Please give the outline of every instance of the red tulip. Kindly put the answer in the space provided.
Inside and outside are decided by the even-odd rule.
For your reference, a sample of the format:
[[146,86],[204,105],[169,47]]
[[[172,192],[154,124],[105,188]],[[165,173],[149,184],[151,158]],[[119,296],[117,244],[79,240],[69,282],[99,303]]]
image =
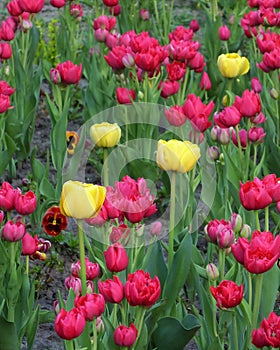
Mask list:
[[121,346],[128,347],[132,346],[135,342],[138,333],[136,328],[134,324],[132,322],[129,327],[127,327],[123,325],[118,326],[117,328],[114,332],[114,341],[116,345]]
[[[240,129],[238,132],[240,144],[243,149],[245,149],[247,146],[248,133],[247,132],[245,129]],[[232,132],[232,140],[233,144],[237,147],[239,147],[238,140],[236,136],[236,133],[234,129]]]
[[104,298],[101,294],[93,293],[91,294],[87,294],[83,296],[78,295],[75,297],[74,304],[80,311],[82,311],[87,321],[91,321],[99,316],[104,312],[105,308],[105,302]]
[[118,0],[102,0],[104,5],[110,7],[112,7],[118,5]]
[[136,95],[134,90],[133,89],[129,89],[120,87],[117,87],[116,91],[116,95],[118,103],[123,104],[131,104],[133,100],[137,99],[136,98]]
[[73,339],[77,337],[82,333],[84,329],[86,324],[86,320],[83,312],[77,308],[74,308],[69,311],[66,311],[66,310],[62,308],[59,313],[56,317],[54,325],[55,330],[58,335],[63,339],[69,340]]
[[218,33],[220,40],[225,41],[229,40],[231,33],[229,29],[226,25],[221,26],[218,30]]
[[34,237],[27,232],[26,232],[22,239],[22,255],[32,255],[38,250],[38,246],[39,242],[37,235],[34,236]]
[[150,17],[149,11],[146,9],[142,8],[139,12],[139,18],[144,21],[148,21],[149,19],[149,15]]
[[276,175],[274,174],[268,174],[263,178],[262,182],[270,196],[271,196],[273,202],[277,202],[280,201],[280,177],[276,177]]
[[226,107],[220,112],[214,114],[214,123],[220,127],[223,128],[227,128],[235,126],[239,124],[242,118],[242,116],[237,108],[233,105],[232,106],[228,106]]
[[210,221],[205,228],[205,232],[207,236],[207,239],[211,242],[217,244],[218,234],[222,231],[228,230],[232,229],[232,228],[229,222],[223,219],[219,220],[217,219],[213,219],[215,220]]
[[232,308],[240,304],[243,298],[244,286],[241,284],[239,287],[235,282],[227,280],[223,280],[216,288],[214,286],[210,286],[210,291],[216,301],[217,307],[221,309],[225,309]]
[[252,335],[252,344],[259,348],[267,347],[280,348],[280,316],[277,315],[273,312],[271,312],[268,317],[263,319],[260,325],[260,328],[258,329],[253,330]]
[[161,97],[166,98],[170,96],[174,95],[179,91],[180,87],[180,83],[177,81],[171,81],[167,80],[165,81],[161,81],[158,86],[158,90],[159,88],[161,91]]
[[185,76],[186,72],[186,65],[184,62],[174,61],[171,63],[166,65],[167,75],[168,73],[168,78],[172,81],[176,80],[177,81],[181,79]]
[[114,272],[119,272],[126,269],[126,268],[128,264],[128,256],[124,247],[119,243],[115,243],[109,247],[104,253],[104,254],[106,265],[109,271]]
[[70,61],[68,59],[68,61],[61,63],[59,63],[56,67],[61,77],[61,81],[67,85],[72,84],[77,84],[81,78],[82,72],[82,64],[78,65],[76,65]]
[[0,59],[6,60],[10,58],[11,58],[12,54],[12,49],[10,44],[5,42],[0,42]]
[[17,17],[22,14],[23,11],[19,4],[19,0],[14,0],[10,1],[7,5],[7,9],[10,15],[16,17]]
[[197,32],[200,28],[200,26],[197,20],[196,19],[192,19],[190,22],[189,26],[190,28],[193,32]]
[[199,52],[196,52],[194,56],[194,57],[188,60],[187,65],[190,69],[192,69],[197,73],[199,73],[203,71],[206,64],[204,60],[204,56]]
[[200,88],[201,90],[205,90],[207,91],[211,89],[212,88],[212,84],[210,79],[208,73],[204,71],[202,74],[200,82]]
[[181,106],[176,105],[174,106],[173,106],[168,109],[164,109],[164,113],[166,118],[170,125],[176,126],[178,127],[182,125],[186,122],[186,115],[185,115]]
[[251,86],[252,90],[256,93],[258,93],[262,92],[262,85],[260,81],[257,77],[253,77],[255,78],[252,78],[251,82]]
[[15,35],[13,29],[7,21],[2,21],[0,28],[0,40],[9,41],[13,40]]
[[21,240],[25,234],[26,230],[25,225],[20,221],[15,222],[12,220],[10,220],[5,223],[5,224],[2,231],[2,237],[8,241],[13,242]]
[[59,8],[64,7],[66,3],[66,0],[50,0],[50,4],[54,7]]
[[242,116],[248,117],[252,117],[261,112],[261,102],[259,94],[258,94],[253,91],[245,90],[242,95],[242,97],[238,96],[236,96],[234,103],[234,105],[239,111]]
[[22,195],[21,191],[18,188],[15,192],[14,203],[14,207],[19,214],[24,215],[28,215],[34,212],[36,208],[37,201],[36,200],[36,196],[34,192],[30,191]]
[[43,217],[42,222],[42,223],[44,230],[48,235],[55,236],[59,235],[62,231],[66,229],[67,225],[67,217],[62,214],[59,207],[57,206],[53,206],[47,210]]
[[2,94],[0,94],[0,113],[4,113],[9,109],[13,108],[10,104],[10,97],[6,95]]
[[160,282],[157,276],[151,278],[150,274],[141,270],[137,270],[136,272],[129,274],[126,282],[124,287],[125,295],[128,301],[131,306],[142,305],[148,307],[152,306],[159,298],[161,293],[161,289]]
[[70,8],[70,14],[75,18],[80,19],[83,15],[83,9],[81,5],[82,4],[71,3]]
[[118,226],[117,227],[113,226],[110,234],[110,242],[113,243],[119,242],[125,245],[129,242],[130,236],[130,229],[126,224],[122,224]]
[[9,210],[13,209],[14,204],[15,192],[14,188],[7,182],[3,182],[0,191],[0,208],[4,210],[11,211]]
[[[93,280],[100,276],[101,270],[100,272],[100,267],[98,263],[94,263],[88,260],[90,259],[86,258],[85,257],[86,269],[86,279],[89,280]],[[77,262],[72,264],[71,267],[71,272],[72,276],[80,278],[81,267],[80,262],[81,261],[77,261]]]
[[244,184],[240,183],[240,188],[239,195],[241,203],[245,209],[250,210],[255,210],[262,209],[266,207],[270,204],[272,203],[272,199],[262,181],[256,177],[253,181],[248,181]]
[[6,81],[2,80],[1,82],[0,80],[0,94],[7,95],[7,96],[11,96],[15,91],[15,89],[10,86]]
[[250,142],[255,143],[262,143],[266,134],[264,131],[265,130],[261,127],[253,127],[249,129],[248,134],[248,138]]
[[116,18],[114,17],[108,17],[104,15],[103,15],[99,17],[95,19],[94,18],[93,29],[96,30],[100,28],[106,29],[109,33],[115,27],[116,23]]
[[232,253],[237,261],[243,265],[251,273],[258,274],[263,273],[271,269],[280,256],[280,237],[278,234],[275,238],[271,232],[265,232],[253,231],[252,237],[249,242],[247,238],[239,238],[237,242],[231,246]]
[[120,70],[125,68],[124,61],[123,63],[123,59],[129,52],[129,50],[127,48],[119,46],[115,46],[111,51],[110,50],[107,56],[105,54],[104,58],[108,64],[110,66],[114,69],[112,70]]
[[121,281],[118,277],[114,275],[112,279],[108,279],[104,281],[99,280],[98,283],[98,287],[99,291],[103,296],[106,302],[115,303],[119,303],[123,300],[124,296],[124,287]]
[[22,9],[23,11],[31,13],[37,13],[41,11],[44,5],[44,0],[18,0],[19,5]]

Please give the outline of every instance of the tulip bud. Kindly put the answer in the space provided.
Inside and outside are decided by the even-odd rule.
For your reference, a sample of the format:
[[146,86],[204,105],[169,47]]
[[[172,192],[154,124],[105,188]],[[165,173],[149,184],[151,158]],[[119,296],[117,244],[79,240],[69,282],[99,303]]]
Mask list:
[[259,79],[255,77],[253,79],[252,77],[251,84],[252,90],[257,93],[260,93],[262,90],[262,85]]
[[218,33],[220,40],[225,41],[229,40],[231,32],[230,32],[229,28],[225,25],[224,25],[219,28]]
[[224,155],[222,152],[219,157],[219,161],[223,166],[225,164],[224,159]]
[[142,91],[138,91],[138,100],[140,100],[140,101],[144,99],[144,93]]
[[129,53],[127,53],[127,54],[123,56],[122,61],[122,62],[126,68],[130,68],[134,66],[135,64],[135,62],[133,56]]
[[114,332],[114,341],[116,345],[124,347],[131,347],[135,342],[138,333],[136,328],[134,324],[132,322],[129,327],[127,327],[123,325],[118,326]]
[[273,87],[270,91],[270,95],[273,99],[277,100],[279,96],[279,95],[278,91],[274,88]]
[[231,217],[231,220],[230,220],[232,228],[235,233],[237,233],[241,230],[242,224],[242,219],[240,215],[236,213],[233,213]]
[[219,232],[218,231],[217,238],[217,242],[220,248],[222,248],[222,249],[230,247],[234,242],[234,238],[235,238],[233,230],[227,227],[226,227]]
[[148,21],[149,19],[149,12],[148,10],[143,8],[143,9],[140,10],[139,14],[139,18],[143,20],[144,21]]
[[128,256],[125,249],[121,244],[117,242],[109,247],[104,253],[104,254],[106,265],[109,271],[114,272],[119,272],[126,269],[126,268],[128,264]]
[[207,154],[210,160],[214,161],[218,159],[219,157],[220,151],[219,153],[219,148],[216,146],[212,146],[207,149]]
[[217,267],[213,263],[209,263],[206,267],[206,273],[210,281],[214,281],[218,279],[219,277],[219,271]]
[[251,227],[247,224],[243,224],[239,234],[241,238],[242,237],[245,238],[249,238],[251,235]]
[[18,220],[15,224],[13,220],[10,220],[5,223],[5,224],[2,231],[2,237],[8,241],[13,242],[21,240],[25,234],[26,230],[25,225],[20,221]]
[[95,318],[100,316],[104,311],[105,307],[105,302],[104,298],[102,294],[92,293],[91,294],[87,293],[86,295],[81,296],[77,295],[75,298],[74,303],[75,307],[82,311],[86,319],[86,320],[91,321]]
[[56,68],[52,68],[50,71],[50,79],[54,84],[58,84],[61,83],[61,77],[59,72]]
[[162,223],[160,221],[156,221],[151,224],[150,231],[151,235],[156,236],[160,235],[160,234],[162,230]]

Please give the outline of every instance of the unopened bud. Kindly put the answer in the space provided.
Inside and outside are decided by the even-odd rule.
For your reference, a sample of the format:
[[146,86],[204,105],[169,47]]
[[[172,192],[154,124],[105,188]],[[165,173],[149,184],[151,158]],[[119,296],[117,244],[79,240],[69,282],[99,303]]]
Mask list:
[[144,99],[144,93],[141,91],[139,91],[138,94],[138,98],[140,101]]
[[248,238],[251,236],[251,227],[247,224],[243,224],[241,230],[239,234],[241,236],[239,237]]
[[156,236],[157,236],[161,233],[162,229],[162,223],[160,221],[156,221],[152,223],[150,229],[150,231],[151,235]]
[[237,213],[233,213],[231,217],[231,220],[230,220],[232,228],[233,229],[235,233],[237,233],[241,230],[242,224],[242,217]]
[[207,149],[207,153],[209,157],[210,160],[214,161],[218,159],[220,154],[219,149],[217,146],[212,146]]
[[218,279],[219,277],[219,271],[217,267],[213,263],[209,263],[206,267],[206,273],[209,279],[209,280],[214,281]]
[[270,95],[273,99],[277,100],[279,96],[279,95],[278,91],[274,88],[273,87],[270,91]]

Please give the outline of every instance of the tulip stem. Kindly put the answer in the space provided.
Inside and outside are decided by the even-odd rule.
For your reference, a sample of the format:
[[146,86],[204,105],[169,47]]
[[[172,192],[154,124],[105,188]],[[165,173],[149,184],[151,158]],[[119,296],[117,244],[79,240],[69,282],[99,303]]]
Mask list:
[[219,265],[220,275],[220,279],[222,280],[224,279],[225,265],[225,249],[219,248]]
[[175,197],[176,177],[176,172],[172,171],[171,176],[171,180],[170,201],[170,212],[169,233],[169,237],[168,258],[168,271],[170,272],[173,260],[174,251],[174,237],[175,231],[174,227],[175,223]]
[[96,318],[94,319],[92,325],[93,323],[93,349],[91,350],[97,350],[98,348],[98,338],[97,333],[96,322]]
[[267,207],[269,206],[265,207],[265,231],[269,231],[269,207]]
[[80,262],[81,270],[81,277],[82,291],[82,295],[85,295],[86,293],[86,268],[85,253],[84,238],[84,234],[82,226],[82,220],[78,220],[78,229],[79,247]]
[[103,175],[104,173],[103,179],[104,185],[106,188],[109,184],[108,175],[108,165],[107,161],[108,155],[108,148],[104,147],[106,148],[103,148]]
[[255,294],[253,310],[252,321],[252,329],[255,329],[257,325],[258,318],[261,300],[262,291],[263,277],[263,273],[259,274],[258,273],[255,277]]
[[258,214],[258,210],[253,211],[255,212],[255,218],[256,230],[260,231],[260,223]]
[[138,331],[138,335],[135,343],[133,347],[133,349],[135,349],[137,348],[137,344],[139,339],[141,335],[142,330],[144,322],[145,310],[146,312],[145,308],[140,306],[138,310],[136,312],[136,322],[135,320],[137,331]]
[[233,342],[233,346],[232,348],[233,350],[237,350],[239,349],[238,344],[238,339],[239,339],[237,330],[237,326],[236,315],[235,311],[233,311],[233,340],[232,338]]
[[66,350],[74,350],[74,341],[72,340],[65,340],[65,342],[64,342]]

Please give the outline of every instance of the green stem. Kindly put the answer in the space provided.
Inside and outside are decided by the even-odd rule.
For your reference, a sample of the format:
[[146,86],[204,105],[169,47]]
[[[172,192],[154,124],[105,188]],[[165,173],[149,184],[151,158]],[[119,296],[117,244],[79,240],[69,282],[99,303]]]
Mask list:
[[255,277],[255,294],[253,310],[252,321],[252,330],[256,328],[257,326],[259,312],[261,300],[262,290],[263,278],[263,274],[257,274]]
[[241,167],[243,163],[243,156],[241,142],[239,134],[239,129],[237,124],[235,127],[235,129],[236,137],[238,145],[238,150],[240,163]]
[[26,258],[26,270],[25,271],[28,276],[29,272],[29,255],[27,255]]
[[93,349],[91,350],[97,350],[98,348],[98,338],[97,333],[96,322],[96,318],[94,319],[92,325],[93,323]]
[[170,271],[172,266],[174,251],[174,244],[175,228],[174,230],[175,222],[175,198],[176,192],[175,194],[176,180],[176,172],[172,170],[171,176],[170,205],[170,211],[169,232],[169,237],[168,258],[168,271]]
[[255,218],[256,230],[260,231],[260,223],[258,214],[258,210],[256,210],[254,211],[255,215]]
[[108,148],[103,148],[103,175],[104,173],[103,179],[104,185],[106,188],[109,184],[109,172],[107,159],[108,157]]
[[219,264],[220,276],[220,280],[223,280],[224,279],[225,267],[225,249],[223,249],[219,248]]
[[138,310],[136,312],[136,316],[135,325],[137,329],[138,333],[138,336],[134,345],[132,349],[137,349],[137,344],[139,339],[141,335],[142,327],[143,329],[144,320],[146,309],[142,306],[140,306]]
[[65,347],[65,349],[68,350],[74,350],[74,341],[72,340],[66,340],[64,341]]
[[238,343],[238,339],[239,339],[238,335],[237,328],[236,313],[234,311],[233,313],[233,340],[232,338],[233,342],[233,345],[232,350],[239,350]]
[[269,208],[268,205],[265,209],[265,231],[269,231]]
[[78,229],[79,247],[80,262],[81,270],[80,272],[81,276],[82,292],[82,296],[86,294],[86,266],[85,253],[84,238],[84,234],[82,226],[82,220],[79,219],[78,222]]

